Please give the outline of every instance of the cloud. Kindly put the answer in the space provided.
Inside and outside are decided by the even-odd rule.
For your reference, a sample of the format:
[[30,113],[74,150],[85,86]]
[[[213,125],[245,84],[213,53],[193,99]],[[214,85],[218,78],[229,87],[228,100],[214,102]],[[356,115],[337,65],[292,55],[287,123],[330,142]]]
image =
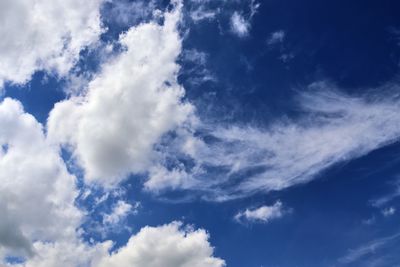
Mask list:
[[94,266],[99,267],[113,267],[126,266],[137,267],[141,266],[154,267],[220,267],[225,266],[225,262],[218,258],[213,257],[213,250],[208,241],[209,235],[202,229],[196,230],[192,230],[188,228],[182,228],[182,223],[178,222],[174,222],[170,224],[157,227],[146,227],[141,229],[139,233],[131,237],[126,245],[109,256],[102,259]]
[[189,3],[189,9],[188,14],[191,19],[194,23],[198,23],[205,20],[210,21],[211,21],[217,18],[215,17],[221,13],[221,8],[222,7],[217,7],[213,4],[218,4],[218,6],[221,4],[223,5],[227,2],[225,1],[219,1],[221,2],[206,0],[190,0]]
[[283,30],[278,30],[280,31],[273,32],[268,39],[267,42],[268,45],[271,46],[281,43],[284,41],[286,34]]
[[386,247],[390,243],[395,241],[400,237],[399,233],[393,235],[377,239],[370,242],[355,249],[350,249],[347,254],[339,259],[339,263],[345,264],[349,264],[363,260],[363,258],[367,257],[369,255],[378,253],[378,250],[381,250]]
[[[168,184],[168,174],[164,173],[161,180],[159,175],[149,179],[146,185],[148,189],[158,192],[171,188],[180,188],[193,191],[200,191],[203,197],[214,200],[224,200],[251,195],[260,192],[268,192],[274,190],[281,190],[296,185],[308,182],[319,176],[322,171],[341,162],[345,162],[365,155],[374,150],[397,141],[400,136],[400,118],[397,113],[400,105],[397,95],[399,88],[394,85],[384,93],[385,96],[378,96],[372,93],[361,96],[346,95],[332,85],[322,82],[311,85],[308,91],[300,94],[298,98],[298,110],[300,115],[295,119],[278,119],[267,127],[258,127],[234,125],[228,126],[201,124],[197,130],[199,134],[185,136],[171,157],[177,159],[177,150],[192,161],[192,167],[182,166],[178,158],[178,164],[168,167],[174,184]],[[168,171],[164,168],[160,173]],[[173,149],[172,141],[169,148]]]
[[6,97],[0,104],[0,148],[0,211],[2,219],[0,221],[0,252],[32,256],[35,252],[32,242],[43,240],[49,241],[70,239],[75,237],[75,230],[79,226],[82,214],[73,204],[77,193],[75,186],[75,177],[68,173],[56,147],[50,145],[43,132],[42,125],[36,121],[34,117],[24,112],[21,104],[15,100]]
[[132,214],[137,213],[137,208],[139,207],[140,203],[138,202],[133,205],[121,200],[119,200],[114,206],[112,212],[109,214],[105,214],[103,217],[103,224],[108,225],[116,225],[126,218],[129,214]]
[[[145,227],[137,234],[132,236],[126,246],[111,254],[112,241],[90,244],[85,242],[80,238],[78,229],[82,220],[83,213],[73,205],[78,194],[75,184],[75,177],[68,173],[62,160],[59,156],[57,147],[50,144],[43,132],[42,126],[30,115],[24,112],[20,103],[7,97],[0,105],[0,174],[0,211],[2,215],[0,222],[0,262],[8,255],[29,256],[23,263],[12,265],[18,267],[89,266],[93,267],[114,266],[128,266],[171,267],[182,266],[220,267],[225,265],[224,261],[213,256],[213,248],[208,241],[209,235],[202,229],[195,230],[178,222],[158,227]],[[106,222],[115,223],[132,211],[132,205],[122,202],[117,202]]]
[[231,17],[230,24],[231,22],[231,29],[233,33],[240,37],[244,37],[248,35],[251,25],[249,21],[244,18],[241,14],[235,11]]
[[182,101],[184,90],[177,82],[177,76],[180,66],[175,62],[181,51],[181,39],[176,26],[180,20],[182,3],[176,2],[175,7],[171,12],[165,13],[165,20],[163,26],[153,21],[132,28],[120,37],[120,43],[125,48],[124,52],[104,65],[102,71],[89,84],[87,94],[71,98],[56,104],[50,115],[48,122],[48,128],[50,139],[65,145],[73,151],[73,156],[84,169],[87,182],[97,182],[104,185],[115,185],[131,173],[137,173],[146,172],[157,160],[158,154],[153,148],[163,135],[180,127],[189,120],[193,110],[193,106]]
[[102,31],[99,11],[102,0],[81,1],[77,0],[40,0],[36,1],[24,0],[5,0],[0,2],[0,35],[2,39],[0,46],[0,89],[6,80],[17,84],[23,84],[27,82],[35,71],[44,70],[61,76],[66,75],[76,62],[82,49],[96,42]]
[[390,202],[399,197],[400,197],[400,180],[398,179],[393,183],[391,183],[391,186],[393,186],[395,190],[392,192],[378,198],[370,200],[371,205],[375,207],[381,207],[386,204]]
[[271,206],[261,206],[257,208],[253,209],[247,209],[244,211],[237,213],[234,218],[237,222],[241,222],[246,221],[253,223],[261,222],[263,223],[267,223],[271,221],[282,217],[285,213],[283,209],[281,201],[277,201],[276,203]]
[[396,210],[394,207],[390,207],[386,208],[382,210],[382,214],[386,217],[387,217],[391,216],[395,214]]

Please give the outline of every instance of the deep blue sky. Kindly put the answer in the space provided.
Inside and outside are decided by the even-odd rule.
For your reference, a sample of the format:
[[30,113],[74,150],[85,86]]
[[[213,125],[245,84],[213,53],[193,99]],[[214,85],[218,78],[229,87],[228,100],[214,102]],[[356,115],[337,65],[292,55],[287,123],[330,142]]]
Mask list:
[[[198,66],[181,58],[180,82],[186,90],[186,99],[196,105],[199,116],[205,120],[227,123],[266,125],[281,117],[295,118],[299,115],[295,103],[296,96],[315,81],[329,81],[348,94],[361,94],[398,80],[400,57],[400,2],[393,0],[325,0],[268,0],[258,2],[262,4],[252,19],[248,36],[241,38],[229,31],[230,17],[233,11],[249,12],[249,2],[245,1],[230,4],[213,20],[195,23],[189,20],[182,26],[182,31],[189,30],[183,42],[183,50],[195,49],[208,54],[205,66]],[[366,266],[374,260],[383,259],[378,266],[397,266],[400,262],[400,239],[394,239],[347,264],[340,260],[350,252],[377,240],[397,234],[400,230],[398,211],[389,216],[383,216],[383,209],[392,207],[400,211],[400,197],[394,198],[381,207],[373,207],[371,200],[396,192],[400,173],[400,145],[396,143],[376,150],[360,158],[340,163],[318,174],[313,181],[276,192],[260,193],[244,198],[218,203],[197,199],[182,203],[170,202],[142,190],[142,177],[132,176],[122,185],[128,190],[123,198],[129,202],[141,201],[138,214],[128,216],[127,225],[135,232],[145,225],[158,225],[178,220],[206,229],[210,235],[210,242],[215,248],[215,255],[226,260],[228,267],[291,267]],[[26,111],[32,114],[44,125],[53,104],[66,97],[62,90],[66,82],[40,72],[35,74],[29,85],[22,87],[7,85],[5,95],[21,100]],[[265,223],[238,223],[233,218],[239,210],[264,205],[271,205],[279,199],[290,210],[284,217]],[[110,30],[102,35],[103,40],[112,40],[128,27],[105,17],[104,21]],[[199,72],[203,67],[216,79],[203,82],[193,82],[193,71]],[[81,64],[97,70],[96,53],[90,54],[83,52]],[[285,31],[285,40],[274,45],[267,45],[272,32]],[[109,234],[122,246],[129,237],[126,231]],[[291,54],[292,58],[285,62],[280,59],[281,54]],[[109,199],[102,209],[108,209],[114,199]],[[223,4],[212,2],[208,5],[216,7]],[[193,3],[187,2],[185,7],[188,11]],[[81,205],[91,205],[83,200]],[[129,26],[135,25],[138,21],[131,22]]]

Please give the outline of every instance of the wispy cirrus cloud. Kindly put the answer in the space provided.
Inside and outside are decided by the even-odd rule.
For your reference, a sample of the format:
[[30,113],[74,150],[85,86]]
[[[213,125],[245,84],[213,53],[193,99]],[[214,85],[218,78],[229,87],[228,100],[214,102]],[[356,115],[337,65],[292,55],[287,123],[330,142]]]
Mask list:
[[[400,232],[389,236],[373,240],[368,243],[361,246],[357,248],[348,250],[348,253],[344,256],[338,259],[338,263],[346,265],[351,264],[358,262],[362,262],[369,256],[374,255],[380,253],[378,252],[388,246],[394,242],[397,242],[400,236]],[[373,260],[367,259],[367,262],[373,263]],[[365,266],[376,266],[371,264]],[[382,258],[377,258],[380,259]],[[375,265],[378,266],[380,265]]]
[[220,200],[246,196],[256,193],[283,189],[313,180],[323,171],[341,162],[345,162],[367,154],[374,150],[397,141],[400,136],[400,119],[397,115],[400,104],[397,85],[393,85],[383,97],[372,93],[358,96],[345,94],[330,84],[322,82],[313,85],[298,97],[298,110],[301,115],[295,119],[282,119],[272,123],[266,128],[233,125],[224,127],[217,125],[201,125],[203,133],[196,136],[189,135],[182,139],[181,152],[191,158],[195,164],[193,168],[185,169],[178,165],[171,169],[175,181],[173,186],[169,184],[166,173],[158,183],[152,176],[146,185],[148,189],[159,191],[168,187],[198,190],[210,195],[211,199]]
[[382,210],[382,212],[383,216],[388,217],[394,215],[396,211],[396,208],[395,208],[391,206],[392,207],[388,207]]
[[58,149],[49,143],[44,133],[42,125],[31,115],[25,112],[20,102],[7,98],[0,103],[0,211],[2,215],[0,222],[0,262],[3,255],[9,253],[13,255],[33,256],[36,252],[35,242],[45,241],[52,242],[63,240],[74,240],[76,236],[76,230],[80,224],[83,214],[73,203],[78,193],[75,183],[75,176],[69,174],[65,165],[58,153]]

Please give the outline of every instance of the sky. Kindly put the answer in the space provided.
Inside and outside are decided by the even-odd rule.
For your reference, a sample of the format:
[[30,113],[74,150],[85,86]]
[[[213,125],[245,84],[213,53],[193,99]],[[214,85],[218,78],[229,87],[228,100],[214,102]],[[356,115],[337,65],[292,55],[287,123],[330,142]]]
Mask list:
[[400,264],[400,23],[398,0],[340,0],[147,0],[1,0],[0,8],[0,267],[350,267],[394,267]]

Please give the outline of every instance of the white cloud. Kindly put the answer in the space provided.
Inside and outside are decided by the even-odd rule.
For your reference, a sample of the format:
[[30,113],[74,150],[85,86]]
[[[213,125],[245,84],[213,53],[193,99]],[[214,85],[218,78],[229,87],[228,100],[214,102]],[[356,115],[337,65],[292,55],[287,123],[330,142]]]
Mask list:
[[395,214],[396,210],[394,207],[390,207],[386,208],[382,210],[382,214],[386,217],[387,217],[391,216]]
[[112,212],[109,214],[105,214],[103,217],[103,224],[110,225],[115,225],[122,221],[123,220],[130,214],[138,213],[137,212],[137,208],[139,207],[140,203],[138,202],[133,205],[121,200],[119,200],[114,206]]
[[400,233],[396,233],[396,234],[374,240],[366,244],[354,249],[350,249],[346,255],[337,260],[341,263],[345,264],[349,264],[360,261],[367,256],[373,254],[377,253],[377,252],[385,247],[391,242],[395,241],[396,240],[400,237]]
[[69,145],[80,165],[84,168],[87,181],[93,181],[108,185],[116,184],[130,174],[144,172],[156,161],[158,156],[154,146],[164,134],[174,130],[187,122],[193,111],[193,105],[181,102],[185,91],[177,82],[177,74],[180,66],[175,62],[181,51],[181,40],[177,27],[181,14],[181,3],[177,2],[174,9],[170,12],[165,13],[165,21],[162,26],[154,21],[134,27],[120,37],[120,43],[127,49],[123,53],[103,66],[102,72],[89,84],[87,94],[58,103],[51,112],[48,123],[49,136],[52,140]]
[[112,242],[108,241],[103,243],[92,246],[84,243],[80,240],[73,241],[45,242],[37,242],[34,244],[36,253],[35,256],[29,259],[25,262],[21,264],[14,264],[8,266],[17,267],[76,267],[80,266],[91,267],[97,267],[93,263],[95,259],[99,259],[108,256],[108,251],[112,246]]
[[100,260],[95,266],[98,267],[118,267],[122,266],[139,267],[145,266],[148,267],[220,267],[225,266],[224,261],[218,258],[213,257],[213,250],[208,241],[209,236],[203,229],[193,230],[182,228],[182,223],[176,222],[170,224],[157,227],[143,227],[139,233],[131,237],[127,244],[111,255]]
[[52,147],[47,141],[43,133],[41,124],[36,121],[34,117],[24,112],[20,103],[7,97],[0,105],[0,154],[0,211],[1,215],[0,226],[0,254],[9,253],[14,254],[33,255],[35,251],[33,242],[43,240],[49,241],[74,239],[76,233],[76,229],[79,225],[82,214],[73,204],[77,193],[75,186],[75,177],[68,173],[56,147]]
[[2,39],[0,46],[0,89],[5,81],[22,84],[28,81],[33,73],[38,70],[45,70],[62,76],[68,73],[79,57],[79,53],[83,48],[96,42],[102,30],[99,11],[102,0],[91,0],[87,1],[73,0],[1,0],[0,5],[0,35]]
[[181,222],[174,222],[166,225],[155,227],[144,227],[135,235],[131,236],[127,244],[111,254],[109,252],[113,245],[112,241],[107,241],[93,246],[80,242],[36,243],[35,248],[38,253],[35,257],[20,265],[12,265],[15,267],[66,267],[77,266],[100,267],[119,267],[123,266],[136,267],[218,267],[226,266],[224,260],[213,256],[214,249],[208,241],[209,237],[208,233],[202,229],[195,230],[187,227],[183,227]]
[[398,179],[389,185],[395,189],[393,192],[392,192],[378,198],[370,200],[371,205],[375,207],[381,207],[386,204],[390,202],[399,197],[400,197],[400,180]]
[[280,30],[272,33],[267,41],[267,44],[271,46],[277,44],[282,43],[284,40],[286,35],[284,31],[282,30]]
[[231,23],[231,31],[240,37],[244,37],[248,35],[251,25],[249,21],[243,17],[244,16],[235,11],[231,17],[230,23]]
[[399,88],[394,86],[385,93],[385,97],[379,97],[375,95],[350,96],[340,92],[333,86],[326,83],[319,83],[311,85],[309,92],[301,94],[299,100],[299,110],[302,114],[297,120],[281,119],[265,128],[261,128],[238,126],[222,127],[217,125],[201,125],[204,138],[200,135],[195,137],[189,136],[182,140],[181,152],[193,159],[196,164],[193,169],[181,167],[178,163],[172,171],[181,175],[173,175],[175,183],[173,187],[162,179],[154,180],[150,177],[148,189],[159,192],[169,187],[199,190],[207,197],[216,200],[223,200],[250,195],[262,191],[281,190],[291,186],[311,181],[320,173],[333,165],[365,155],[374,150],[397,141],[400,136],[400,118],[398,114],[400,103],[396,97]]
[[271,221],[282,217],[285,213],[281,201],[277,201],[276,203],[271,206],[263,206],[253,209],[247,209],[244,211],[237,213],[234,217],[236,221],[241,222],[245,221],[252,222],[260,222],[267,223]]
[[216,10],[209,9],[205,9],[204,6],[200,6],[194,10],[193,9],[190,13],[190,18],[196,23],[204,20],[208,20],[209,21],[215,19],[218,14],[220,13],[220,9],[214,9]]
[[193,49],[183,51],[180,58],[183,62],[188,63],[185,67],[181,72],[187,79],[184,81],[188,83],[195,86],[203,83],[209,81],[216,81],[217,79],[211,71],[207,67],[208,58],[209,56],[207,53]]

